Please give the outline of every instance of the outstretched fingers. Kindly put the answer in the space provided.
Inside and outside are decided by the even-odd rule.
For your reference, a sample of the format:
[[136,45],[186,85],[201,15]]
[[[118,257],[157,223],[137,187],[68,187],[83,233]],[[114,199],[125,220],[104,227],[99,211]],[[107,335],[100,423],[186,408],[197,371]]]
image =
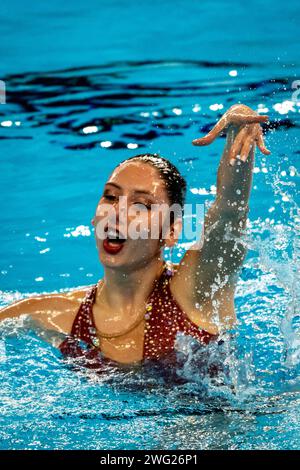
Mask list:
[[270,155],[271,153],[266,147],[264,143],[264,139],[262,130],[260,127],[257,136],[257,145],[261,152],[265,155]]
[[236,164],[235,163],[236,157],[237,159],[240,154],[240,150],[242,146],[245,139],[249,132],[249,128],[245,125],[238,133],[235,138],[230,148],[228,156],[229,163],[232,165]]
[[250,124],[259,124],[268,121],[269,119],[268,115],[246,114],[234,111],[230,111],[225,113],[209,133],[207,133],[204,137],[192,140],[193,145],[199,146],[203,146],[211,144],[221,133],[227,126],[231,124],[239,126],[244,126]]
[[240,159],[242,162],[246,162],[246,161],[248,158],[251,150],[255,145],[255,139],[252,133],[249,135],[248,135],[244,142],[241,150]]
[[241,129],[236,138],[230,150],[229,157],[229,162],[232,166],[235,164],[235,160],[238,159],[242,161],[242,162],[246,162],[250,154],[251,150],[255,148],[256,144],[264,155],[269,155],[271,152],[265,147],[262,130],[259,124],[252,124]]
[[237,113],[239,112],[232,114],[231,118],[231,122],[238,125],[249,124],[253,124],[266,122],[269,120],[269,116],[266,115],[248,114]]
[[205,135],[205,136],[201,138],[195,139],[192,141],[193,145],[200,146],[208,145],[214,141],[218,136],[225,128],[228,124],[228,119],[226,115],[226,113],[217,123],[210,132]]

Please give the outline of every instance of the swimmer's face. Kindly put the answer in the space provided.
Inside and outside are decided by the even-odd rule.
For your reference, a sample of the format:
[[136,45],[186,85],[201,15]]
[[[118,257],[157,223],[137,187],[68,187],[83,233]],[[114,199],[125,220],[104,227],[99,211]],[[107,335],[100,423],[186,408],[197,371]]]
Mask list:
[[[116,168],[105,185],[103,193],[98,204],[93,222],[100,261],[104,266],[117,268],[121,267],[129,271],[146,265],[155,258],[160,260],[163,246],[172,246],[176,241],[174,230],[174,224],[170,226],[170,203],[163,179],[155,168],[148,164],[136,161],[127,162]],[[122,243],[114,241],[113,231],[117,231],[119,237],[126,240]]]

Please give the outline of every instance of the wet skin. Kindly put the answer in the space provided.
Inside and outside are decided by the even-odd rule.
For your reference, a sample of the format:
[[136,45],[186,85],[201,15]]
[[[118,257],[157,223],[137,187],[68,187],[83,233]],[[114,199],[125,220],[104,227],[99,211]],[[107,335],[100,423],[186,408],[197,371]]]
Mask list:
[[[246,223],[252,178],[252,170],[256,145],[266,155],[270,153],[264,144],[260,123],[267,120],[267,116],[260,116],[245,105],[235,105],[227,111],[214,128],[204,137],[193,141],[194,145],[202,146],[211,144],[220,133],[226,131],[227,140],[218,171],[216,199],[205,216],[204,233],[201,243],[186,251],[169,285],[174,298],[192,321],[210,333],[216,334],[235,325],[234,293],[239,271],[246,253],[243,244],[236,243],[242,235]],[[178,220],[162,238],[132,239],[128,236],[121,249],[114,253],[103,242],[95,232],[96,244],[99,260],[104,269],[103,285],[98,289],[93,311],[96,325],[100,331],[111,335],[127,329],[145,310],[145,305],[153,286],[154,279],[158,277],[163,266],[163,248],[176,245],[182,226]],[[164,183],[156,169],[144,162],[130,161],[116,168],[105,185],[92,222],[95,228],[103,221],[107,205],[115,209],[118,218],[108,220],[108,226],[124,235],[132,222],[143,228],[150,227],[155,218],[155,211],[150,204],[170,204]],[[0,310],[0,320],[9,317],[16,317],[24,313],[29,314],[46,328],[66,334],[70,333],[74,318],[89,286],[62,294],[49,294],[23,300]],[[100,338],[100,346],[104,355],[121,363],[133,363],[141,360],[143,354],[144,324],[143,320],[132,332],[116,338]],[[159,233],[168,214],[164,213],[157,223]],[[229,231],[232,237],[224,236]],[[141,209],[135,214],[134,209]]]

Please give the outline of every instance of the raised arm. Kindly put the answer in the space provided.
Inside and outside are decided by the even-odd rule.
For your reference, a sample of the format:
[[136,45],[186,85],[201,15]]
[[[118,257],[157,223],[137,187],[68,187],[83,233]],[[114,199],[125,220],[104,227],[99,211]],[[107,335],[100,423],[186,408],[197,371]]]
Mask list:
[[224,327],[231,327],[235,321],[235,317],[233,297],[237,279],[237,275],[246,254],[246,250],[241,238],[246,225],[247,216],[249,209],[248,205],[252,180],[252,171],[256,144],[265,155],[270,153],[264,145],[262,131],[259,123],[267,120],[268,116],[260,116],[245,105],[235,105],[227,111],[214,128],[203,138],[194,140],[192,144],[201,146],[211,144],[220,133],[226,130],[227,136],[225,147],[219,166],[217,180],[217,197],[205,216],[202,243],[193,245],[185,254],[173,279],[171,288],[174,294],[190,314],[191,319],[211,332],[216,333]]

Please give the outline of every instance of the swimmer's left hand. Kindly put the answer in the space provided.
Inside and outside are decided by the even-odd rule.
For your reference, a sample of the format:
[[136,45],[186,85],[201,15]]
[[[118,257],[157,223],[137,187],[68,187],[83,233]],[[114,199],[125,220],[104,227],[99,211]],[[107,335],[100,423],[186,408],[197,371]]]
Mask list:
[[227,111],[208,134],[202,138],[193,140],[193,145],[202,146],[211,144],[225,129],[229,130],[234,129],[235,137],[228,153],[229,164],[234,165],[237,158],[244,162],[246,161],[252,149],[256,144],[263,154],[268,155],[271,153],[266,147],[264,143],[263,131],[260,124],[269,120],[268,115],[260,115],[247,106],[243,105],[234,105]]

